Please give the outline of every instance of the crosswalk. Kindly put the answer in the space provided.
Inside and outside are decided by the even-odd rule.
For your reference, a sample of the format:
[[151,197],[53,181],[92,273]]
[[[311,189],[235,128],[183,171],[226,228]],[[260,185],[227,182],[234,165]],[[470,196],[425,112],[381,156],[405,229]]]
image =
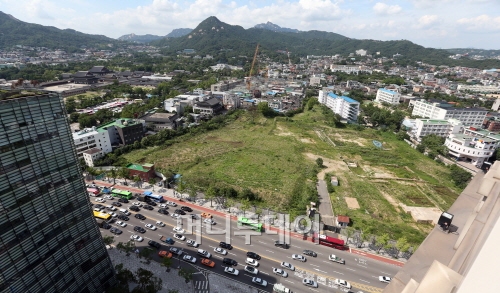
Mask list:
[[194,285],[195,293],[209,293],[209,282],[207,281],[195,281]]

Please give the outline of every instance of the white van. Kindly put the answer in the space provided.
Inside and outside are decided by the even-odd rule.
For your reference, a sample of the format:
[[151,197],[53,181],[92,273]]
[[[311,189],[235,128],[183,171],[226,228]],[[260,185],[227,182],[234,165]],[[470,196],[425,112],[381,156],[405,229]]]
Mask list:
[[205,258],[210,258],[211,256],[212,255],[208,252],[202,249],[198,249],[197,252],[197,254]]
[[128,210],[122,208],[118,210],[120,211],[120,212],[125,215],[128,216],[131,214]]

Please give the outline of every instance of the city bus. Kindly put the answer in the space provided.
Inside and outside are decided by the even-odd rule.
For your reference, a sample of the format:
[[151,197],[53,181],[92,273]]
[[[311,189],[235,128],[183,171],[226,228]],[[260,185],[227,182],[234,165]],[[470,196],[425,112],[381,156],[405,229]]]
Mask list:
[[238,225],[244,227],[248,227],[253,230],[260,232],[262,231],[262,223],[258,223],[257,221],[243,217],[239,217],[238,220]]
[[128,191],[126,191],[118,189],[113,189],[111,190],[112,196],[117,197],[123,198],[128,200],[132,198],[132,192]]
[[322,245],[328,246],[336,249],[343,250],[347,250],[348,248],[345,244],[344,240],[328,236],[322,234],[314,233],[312,238],[312,242],[316,242],[316,240]]
[[149,194],[145,194],[145,198],[148,199],[148,198],[155,202],[162,203],[164,202],[164,200],[163,196],[159,195],[156,195],[151,193]]
[[112,216],[106,213],[95,211],[93,211],[94,217],[98,219],[101,219],[106,221],[110,219],[111,217]]

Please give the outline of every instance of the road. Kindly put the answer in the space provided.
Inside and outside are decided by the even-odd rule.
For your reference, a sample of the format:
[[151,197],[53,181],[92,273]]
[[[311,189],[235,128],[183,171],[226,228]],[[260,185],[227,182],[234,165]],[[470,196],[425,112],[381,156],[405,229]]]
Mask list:
[[[182,248],[185,252],[197,258],[197,266],[212,273],[216,273],[251,286],[256,285],[251,282],[251,276],[243,270],[247,251],[257,252],[262,258],[259,262],[259,276],[270,284],[265,288],[259,288],[266,292],[272,292],[272,286],[276,283],[282,283],[294,292],[333,292],[347,292],[347,289],[338,288],[333,282],[336,278],[344,279],[351,283],[353,292],[360,290],[364,292],[381,292],[386,285],[378,281],[378,276],[383,274],[392,277],[400,269],[396,266],[376,261],[356,255],[292,237],[290,239],[290,249],[275,248],[274,242],[280,236],[265,234],[250,237],[250,244],[245,244],[245,236],[234,235],[248,230],[238,229],[236,221],[214,215],[216,223],[213,227],[198,220],[199,226],[190,227],[186,218],[179,223],[169,215],[164,215],[157,212],[158,206],[152,211],[141,209],[139,213],[143,214],[147,219],[142,221],[134,217],[133,211],[125,228],[117,227],[125,233],[118,235],[114,235],[116,243],[129,241],[131,234],[139,234],[133,231],[133,226],[143,226],[147,223],[164,222],[167,226],[159,228],[155,231],[148,230],[145,234],[140,235],[145,238],[144,242],[135,244],[140,248],[147,246],[147,240],[154,240],[158,242],[162,235],[172,237],[174,233],[172,229],[181,223],[184,230],[192,230],[194,234],[190,235],[189,231],[183,234],[189,239],[194,239],[200,244],[200,248],[212,253],[212,258],[216,263],[215,268],[211,269],[200,264],[200,258],[196,254],[196,249],[186,245],[184,241],[176,240],[174,247]],[[241,272],[236,278],[223,272],[222,256],[215,254],[213,250],[217,247],[220,241],[230,242],[234,247],[226,256],[239,262],[236,268]],[[288,279],[273,274],[272,267],[279,267],[282,260],[291,263],[296,267],[294,272],[288,271]],[[291,254],[301,254],[304,249],[309,249],[314,251],[319,255],[315,258],[306,256],[306,262],[292,261]],[[313,288],[302,286],[302,279],[307,277],[318,281],[319,288]],[[328,254],[334,254],[345,259],[346,264],[344,265],[328,261]],[[229,221],[230,233],[225,233],[226,221]],[[191,213],[201,214],[194,205],[189,205],[195,210]],[[101,229],[104,234],[111,235],[110,231]],[[122,208],[128,208],[132,203],[123,204]],[[103,205],[111,204],[112,200],[107,200]],[[176,208],[171,207],[167,210],[172,213]],[[164,249],[168,249],[166,243],[162,243]],[[95,204],[95,198],[91,197],[91,202]]]

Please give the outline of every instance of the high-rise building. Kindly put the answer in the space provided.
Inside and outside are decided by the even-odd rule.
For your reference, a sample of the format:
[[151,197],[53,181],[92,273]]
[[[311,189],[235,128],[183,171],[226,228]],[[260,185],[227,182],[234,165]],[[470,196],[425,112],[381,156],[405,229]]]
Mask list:
[[73,141],[62,99],[56,94],[0,94],[0,292],[102,292],[115,283],[114,271],[99,230],[91,213],[90,204],[77,158]]

